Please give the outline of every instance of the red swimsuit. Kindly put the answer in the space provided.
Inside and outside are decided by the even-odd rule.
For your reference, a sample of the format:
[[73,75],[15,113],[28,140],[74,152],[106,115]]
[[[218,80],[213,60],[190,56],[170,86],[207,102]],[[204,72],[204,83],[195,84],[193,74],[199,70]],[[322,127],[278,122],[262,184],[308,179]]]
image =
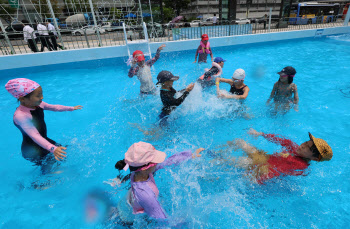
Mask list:
[[282,153],[288,153],[289,155],[285,157],[276,153],[270,156],[267,162],[269,166],[268,173],[261,176],[257,179],[258,183],[261,184],[265,181],[272,178],[279,176],[290,175],[295,176],[304,175],[305,169],[307,169],[309,165],[306,161],[296,155],[296,151],[299,146],[291,140],[283,138],[278,137],[273,134],[263,134],[262,136],[271,142],[278,144],[285,148]]

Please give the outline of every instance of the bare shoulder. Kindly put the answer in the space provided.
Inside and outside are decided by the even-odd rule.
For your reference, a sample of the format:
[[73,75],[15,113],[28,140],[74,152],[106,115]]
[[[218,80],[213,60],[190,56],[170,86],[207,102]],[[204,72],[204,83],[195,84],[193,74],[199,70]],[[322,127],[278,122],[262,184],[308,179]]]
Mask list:
[[297,85],[293,83],[292,84],[291,86],[293,90],[297,90]]

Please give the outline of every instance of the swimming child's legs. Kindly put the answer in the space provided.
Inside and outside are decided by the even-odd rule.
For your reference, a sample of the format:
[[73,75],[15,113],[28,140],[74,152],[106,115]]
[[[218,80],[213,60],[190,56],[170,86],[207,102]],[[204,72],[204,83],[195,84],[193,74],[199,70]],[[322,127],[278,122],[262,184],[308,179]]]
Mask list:
[[160,127],[163,128],[163,127],[167,127],[168,125],[168,121],[169,115],[165,114],[167,113],[162,112],[159,116],[159,122],[158,122]]
[[293,102],[292,101],[288,99],[289,100],[278,100],[274,101],[274,106],[275,112],[282,114],[284,114],[290,110],[293,104]]
[[55,166],[59,166],[60,163],[56,160],[53,153],[49,153],[46,157],[41,160],[41,171],[43,175],[47,174],[52,172]]
[[202,63],[201,62],[207,63],[207,58],[208,54],[206,53],[199,53],[198,58],[198,63]]

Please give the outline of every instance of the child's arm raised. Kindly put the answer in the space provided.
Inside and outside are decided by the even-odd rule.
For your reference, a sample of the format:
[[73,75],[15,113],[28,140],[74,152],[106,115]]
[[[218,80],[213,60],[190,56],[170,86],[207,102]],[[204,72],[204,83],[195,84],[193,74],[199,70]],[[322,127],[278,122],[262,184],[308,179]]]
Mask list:
[[274,96],[276,92],[277,84],[278,83],[275,83],[270,95],[269,99],[267,100],[266,105],[270,105],[269,104],[271,100]]
[[160,57],[160,53],[162,49],[163,51],[164,46],[165,47],[167,46],[164,44],[162,45],[158,48],[155,56],[153,56],[155,57],[151,59],[146,62],[146,63],[148,66],[152,66]]

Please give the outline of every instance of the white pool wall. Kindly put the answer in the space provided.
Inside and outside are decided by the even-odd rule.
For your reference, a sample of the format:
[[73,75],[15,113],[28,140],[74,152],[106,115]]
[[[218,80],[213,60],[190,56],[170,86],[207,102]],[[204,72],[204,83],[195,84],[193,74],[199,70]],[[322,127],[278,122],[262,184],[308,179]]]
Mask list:
[[[40,53],[21,54],[9,56],[0,56],[0,71],[5,70],[21,68],[35,67],[48,65],[68,63],[122,57],[128,56],[127,48],[124,44],[123,46],[110,46],[95,48],[71,50],[46,52]],[[339,27],[305,30],[293,31],[245,35],[225,37],[215,38],[210,38],[211,47],[231,46],[238,45],[286,40],[305,38],[311,38],[318,34],[322,33],[322,37],[330,35],[343,34],[350,33],[350,26],[345,26],[343,27]],[[192,40],[170,41],[158,43],[159,42],[150,43],[151,52],[154,54],[159,46],[164,43],[168,46],[162,52],[168,52],[190,50],[194,50],[198,47],[199,39]],[[147,44],[133,43],[129,43],[129,47],[131,52],[138,49],[147,52],[148,47]]]

